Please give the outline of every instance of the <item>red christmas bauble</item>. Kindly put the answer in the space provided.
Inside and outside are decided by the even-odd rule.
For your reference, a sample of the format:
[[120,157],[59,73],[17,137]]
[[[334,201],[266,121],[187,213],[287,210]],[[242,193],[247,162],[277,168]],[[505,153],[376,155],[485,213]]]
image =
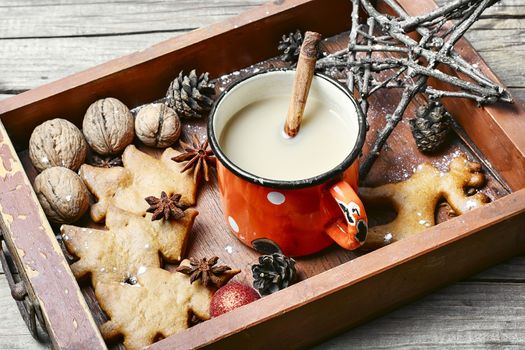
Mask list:
[[213,295],[210,306],[210,313],[213,318],[239,307],[250,303],[260,298],[260,296],[253,288],[238,282],[230,282],[221,288]]

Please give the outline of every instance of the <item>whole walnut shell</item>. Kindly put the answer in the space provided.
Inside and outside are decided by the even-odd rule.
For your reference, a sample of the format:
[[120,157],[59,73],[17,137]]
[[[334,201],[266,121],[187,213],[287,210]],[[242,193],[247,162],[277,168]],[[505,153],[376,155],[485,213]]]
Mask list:
[[141,109],[136,116],[135,121],[135,132],[140,141],[141,141],[148,146],[162,148],[168,147],[177,141],[181,132],[181,122],[175,111],[164,104],[157,103],[155,104],[149,104]]
[[46,215],[50,221],[59,224],[76,222],[89,208],[89,194],[85,185],[79,176],[74,172],[69,169],[62,167],[53,167],[45,170],[35,178],[34,187],[36,194],[43,209]]
[[40,172],[48,168],[55,166],[62,166],[76,171],[85,161],[87,150],[87,145],[83,135],[75,125],[64,119],[56,118],[58,119],[49,120],[36,127],[31,135],[29,143],[29,155],[32,162],[36,169]]
[[97,101],[90,105],[85,115],[83,122],[83,131],[87,141],[93,150],[101,155],[116,154],[120,152],[133,141],[134,135],[134,124],[133,117],[127,106],[115,98],[105,98]]

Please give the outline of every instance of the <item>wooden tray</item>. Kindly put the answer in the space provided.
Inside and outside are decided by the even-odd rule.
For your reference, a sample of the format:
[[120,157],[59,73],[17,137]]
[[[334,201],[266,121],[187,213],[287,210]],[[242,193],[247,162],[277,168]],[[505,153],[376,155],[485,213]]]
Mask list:
[[[484,207],[450,220],[442,213],[439,217],[440,224],[418,235],[366,254],[348,252],[334,247],[312,257],[297,259],[302,281],[284,290],[222,316],[205,322],[154,344],[150,349],[169,349],[203,347],[231,349],[235,347],[266,348],[295,348],[309,345],[388,311],[448,283],[458,280],[525,250],[525,237],[519,233],[525,221],[525,109],[519,104],[477,108],[471,101],[445,101],[446,106],[462,127],[454,137],[449,147],[440,154],[429,158],[418,153],[409,139],[407,124],[399,126],[389,141],[389,150],[382,155],[365,181],[370,185],[398,181],[409,176],[416,165],[427,160],[444,169],[453,153],[458,151],[485,163],[489,182],[484,191],[494,201]],[[251,70],[247,69],[237,74],[225,75],[277,55],[276,44],[282,34],[298,28],[319,31],[326,37],[336,35],[324,44],[325,51],[334,51],[345,46],[346,35],[337,35],[349,29],[351,8],[348,0],[278,0],[232,19],[159,44],[151,48],[113,61],[0,102],[0,113],[4,127],[0,127],[0,183],[1,227],[7,247],[13,257],[35,311],[44,321],[54,347],[68,349],[106,349],[96,325],[106,317],[98,308],[88,283],[76,284],[54,233],[40,207],[30,184],[36,173],[27,157],[27,142],[33,128],[45,120],[60,116],[80,125],[87,106],[100,97],[115,96],[132,108],[160,99],[179,70],[195,68],[210,71],[222,87]],[[244,271],[238,279],[249,281],[249,266],[256,261],[257,255],[228,234],[217,198],[215,177],[211,184],[202,188],[198,201],[199,214],[187,252],[188,256],[220,255],[223,261]],[[491,78],[498,80],[468,43],[464,40],[455,47],[471,62],[477,62],[481,70]],[[380,96],[381,108],[371,111],[371,129],[377,128],[388,108],[399,97],[394,94]],[[434,7],[432,0],[398,0],[410,14],[422,13]],[[186,126],[186,130],[204,131],[203,122]],[[257,65],[258,70],[280,63],[271,60]],[[369,132],[365,153],[375,133]],[[415,103],[407,113],[413,113]]]

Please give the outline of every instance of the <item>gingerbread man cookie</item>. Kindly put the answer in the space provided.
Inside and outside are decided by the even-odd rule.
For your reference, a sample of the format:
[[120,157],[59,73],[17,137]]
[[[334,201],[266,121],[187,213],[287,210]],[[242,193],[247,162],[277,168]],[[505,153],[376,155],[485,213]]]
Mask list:
[[441,172],[428,163],[421,164],[410,178],[403,182],[388,184],[374,188],[360,188],[360,194],[365,203],[372,204],[390,204],[397,213],[397,217],[390,223],[370,228],[364,248],[377,248],[423,231],[427,228],[435,225],[435,212],[436,206],[441,199],[445,199],[457,215],[481,206],[488,202],[488,197],[482,193],[477,193],[471,196],[466,195],[465,188],[480,188],[486,180],[481,172],[481,164],[467,161],[466,157],[462,155],[453,159],[450,164],[448,173]]

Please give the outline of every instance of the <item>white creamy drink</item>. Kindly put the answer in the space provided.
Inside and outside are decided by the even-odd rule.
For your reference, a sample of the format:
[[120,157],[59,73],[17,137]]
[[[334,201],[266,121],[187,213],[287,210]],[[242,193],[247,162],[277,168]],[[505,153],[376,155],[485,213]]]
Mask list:
[[288,138],[283,129],[290,100],[289,96],[278,95],[266,97],[250,103],[235,113],[223,127],[219,137],[219,144],[227,158],[242,169],[259,177],[276,180],[298,180],[310,178],[328,171],[340,164],[349,154],[355,145],[358,134],[357,119],[356,115],[342,115],[342,109],[328,105],[314,95],[309,97],[299,133],[293,138]]

